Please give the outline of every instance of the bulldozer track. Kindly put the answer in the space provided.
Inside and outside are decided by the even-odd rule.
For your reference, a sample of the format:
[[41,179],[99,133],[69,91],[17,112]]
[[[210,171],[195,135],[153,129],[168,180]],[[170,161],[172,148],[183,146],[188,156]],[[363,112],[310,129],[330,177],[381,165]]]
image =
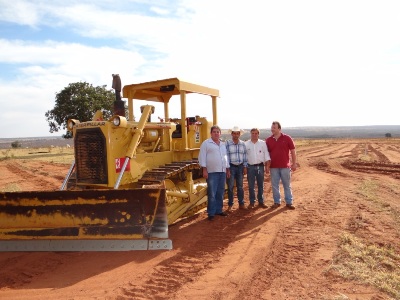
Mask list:
[[175,162],[174,162],[157,167],[152,169],[145,172],[140,180],[138,180],[138,184],[143,185],[148,185],[159,184],[166,179],[170,178],[179,174],[184,171],[189,170],[200,169],[199,163],[197,159],[192,160]]
[[[197,169],[198,170],[201,168],[197,159],[193,160],[174,162],[160,166],[151,170],[146,171],[143,176],[139,181],[138,179],[138,184],[143,186],[146,185],[158,185],[162,183],[166,179],[177,176],[181,174],[185,171],[193,170]],[[196,205],[186,211],[178,220],[188,217],[192,216],[207,206],[207,202],[203,202]],[[184,178],[180,178],[180,180],[184,180]]]

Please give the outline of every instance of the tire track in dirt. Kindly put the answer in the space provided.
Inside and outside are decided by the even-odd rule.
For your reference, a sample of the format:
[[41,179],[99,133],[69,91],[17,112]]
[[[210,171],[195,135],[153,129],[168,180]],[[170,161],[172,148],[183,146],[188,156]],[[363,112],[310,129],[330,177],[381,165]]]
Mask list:
[[[353,158],[358,160],[346,160],[342,163],[338,160],[330,160],[331,156],[327,158],[328,162],[322,159],[314,165],[320,170],[330,174],[339,175],[350,178],[355,178],[353,171],[358,172],[388,176],[392,177],[396,179],[400,179],[400,166],[397,154],[390,156],[396,160],[389,160],[387,155],[383,154],[382,151],[388,149],[392,151],[398,150],[397,145],[377,144],[373,144],[373,152],[375,156],[380,158],[382,161],[367,162],[357,159],[363,152],[368,144],[364,143],[357,143],[352,150]],[[359,203],[357,209],[357,213],[348,221],[347,230],[351,232],[360,234],[361,229],[367,231],[364,233],[366,240],[371,239],[371,234],[380,236],[384,232],[389,233],[395,231],[389,239],[395,240],[399,238],[400,232],[398,227],[395,222],[389,220],[391,218],[384,218],[386,221],[380,221],[381,225],[376,227],[370,225],[376,222],[370,220],[376,217],[374,212],[378,208],[370,209],[364,204]],[[390,198],[390,195],[400,195],[398,187],[398,182],[389,179],[381,181],[386,184],[379,186],[377,194],[369,202],[374,202],[377,207],[381,206],[383,216],[390,215],[395,219],[399,219],[398,213],[400,204],[395,200],[390,203],[380,203],[379,198]],[[372,177],[367,179],[361,176],[358,179],[358,186],[364,181],[370,182],[375,181]],[[332,172],[332,170],[340,170],[340,173]],[[377,238],[377,244],[379,244],[379,238]],[[367,146],[369,150],[371,145]]]
[[[14,160],[11,162],[7,162],[5,167],[10,173],[15,174],[16,178],[20,178],[16,183],[22,186],[22,190],[30,190],[34,191],[59,189],[60,186],[63,179],[63,177],[55,174],[49,174],[44,171],[40,171],[40,169],[32,166],[28,167],[23,165],[23,162]],[[23,187],[26,181],[29,182],[29,189]],[[61,167],[63,170],[64,166]]]
[[[197,229],[190,228],[190,231],[182,231],[178,234],[182,236],[194,235],[193,241],[193,245],[179,245],[174,238],[174,249],[185,249],[161,264],[139,284],[132,283],[127,287],[121,288],[119,295],[120,299],[135,299],[140,300],[174,298],[173,295],[179,291],[183,285],[184,286],[193,282],[207,272],[213,269],[213,265],[217,263],[224,254],[229,245],[235,241],[240,235],[245,234],[248,229],[243,225],[249,223],[257,210],[238,210],[236,209],[226,217],[222,217],[216,216],[215,220],[211,222],[206,219],[206,211],[202,215],[198,215],[193,218],[201,219],[196,222]],[[241,262],[246,253],[244,253],[234,262],[230,266],[232,273]],[[271,194],[270,179],[266,175],[264,194]],[[244,184],[245,200],[248,204],[248,190],[247,183]],[[192,222],[190,218],[181,223]],[[254,242],[257,242],[257,234],[253,238]],[[253,228],[253,232],[259,231],[259,228]],[[237,199],[235,198],[235,207],[237,204]],[[173,225],[178,227],[180,223]],[[251,242],[248,247],[252,247]],[[220,299],[217,295],[215,299]],[[264,195],[266,199],[270,200]]]
[[384,144],[377,144],[377,150],[378,150],[386,155],[388,159],[392,162],[400,162],[400,145],[392,144],[388,145]]
[[326,147],[325,146],[307,145],[305,146],[298,147],[296,148],[296,152],[298,155],[302,155],[304,153],[317,153],[326,149]]
[[[400,239],[400,228],[399,224],[400,216],[400,203],[397,201],[400,194],[400,188],[396,180],[390,179],[386,181],[382,180],[383,184],[376,185],[376,194],[371,192],[361,196],[366,200],[361,203],[359,202],[357,212],[348,220],[347,229],[348,231],[363,237],[370,242],[382,246],[386,246],[400,250],[400,245],[398,242]],[[388,199],[394,197],[391,195],[398,195],[390,202],[381,202],[380,199]],[[376,184],[376,179],[367,178],[366,183]],[[377,218],[377,211],[379,211],[379,218]]]
[[223,217],[217,216],[215,220],[211,222],[204,218],[207,214],[203,213],[202,220],[197,224],[198,228],[189,232],[179,232],[180,235],[191,235],[195,234],[193,244],[188,247],[182,247],[185,245],[174,244],[175,248],[182,249],[179,253],[161,263],[149,274],[144,279],[140,284],[132,283],[128,286],[120,289],[119,294],[119,299],[135,299],[139,300],[158,299],[174,299],[173,295],[183,286],[191,282],[196,281],[196,278],[201,277],[204,273],[213,268],[213,265],[219,261],[221,256],[223,256],[226,249],[235,239],[239,235],[244,231],[243,222],[247,222],[252,215],[251,211],[243,212],[236,210],[227,217]]
[[[307,293],[307,286],[314,283],[317,279],[319,285],[321,280],[310,274],[306,285],[296,283],[295,286],[303,286],[303,289],[297,290],[293,290],[292,285],[293,281],[299,281],[299,274],[303,274],[305,269],[309,269],[315,255],[324,244],[329,242],[321,232],[328,229],[321,228],[320,225],[326,223],[327,219],[332,219],[330,213],[336,209],[338,202],[330,201],[331,195],[335,193],[335,186],[330,185],[318,200],[318,206],[310,205],[305,209],[301,209],[295,220],[284,226],[282,226],[271,248],[271,253],[261,265],[266,267],[261,268],[252,283],[251,288],[242,295],[247,299],[251,299],[255,295],[251,295],[254,287],[260,285],[264,285],[269,282],[272,290],[270,292],[271,299],[298,299],[309,299],[315,296]],[[283,273],[292,273],[290,280],[281,277]]]
[[[295,291],[291,298],[287,298],[293,289],[289,283],[303,277],[304,269],[308,270],[316,288],[318,289],[319,276],[315,275],[313,261],[318,256],[318,267],[323,269],[329,264],[332,254],[329,249],[335,248],[335,240],[331,240],[325,234],[338,224],[343,227],[343,214],[335,210],[345,203],[347,198],[342,198],[337,201],[331,201],[336,197],[340,188],[333,184],[318,186],[321,195],[316,199],[307,199],[299,205],[295,211],[289,211],[284,207],[274,210],[258,210],[247,225],[247,240],[245,240],[246,249],[239,257],[228,250],[227,254],[234,259],[219,266],[218,281],[224,283],[224,287],[216,286],[210,299],[313,299],[318,298],[310,298],[306,292],[308,283],[302,284],[301,292]],[[306,170],[296,171],[295,181],[304,174],[311,178],[318,175],[319,171]],[[251,273],[238,274],[241,270],[241,264],[247,264],[241,259],[251,261],[252,269]],[[201,291],[202,284],[193,284],[191,290]],[[189,299],[192,294],[187,291],[182,293],[184,297],[178,299]],[[325,229],[321,227],[328,219],[330,226]],[[299,196],[307,193],[296,190],[295,194]],[[290,278],[280,278],[284,274],[292,274]],[[213,282],[208,282],[208,287],[214,286]],[[315,189],[316,187],[309,186],[304,189]],[[307,296],[303,298],[298,297],[302,293]],[[287,282],[286,286],[281,282]],[[270,195],[265,199],[270,199]],[[226,298],[227,293],[230,297]]]
[[314,167],[319,170],[329,173],[346,177],[352,175],[345,170],[353,171],[371,173],[376,173],[385,174],[396,178],[400,178],[400,164],[393,163],[382,153],[370,145],[368,145],[368,151],[372,152],[374,156],[378,158],[378,160],[373,162],[357,160],[356,159],[362,152],[363,144],[356,144],[350,152],[351,152],[353,159],[349,159],[342,162],[336,159],[332,159],[333,152],[329,153],[324,153],[324,157],[312,155],[308,162],[309,166]]
[[321,156],[325,157],[329,156],[331,157],[337,155],[337,153],[341,153],[343,150],[348,148],[350,146],[347,144],[335,144],[334,146],[326,148],[327,147],[325,147],[321,149],[317,149],[313,151],[307,151],[307,157],[311,158],[316,157],[321,157]]
[[2,262],[0,266],[1,271],[0,276],[0,288],[6,287],[7,288],[18,288],[32,282],[37,278],[50,272],[56,271],[65,260],[65,257],[72,255],[69,253],[55,253],[49,252],[45,258],[40,252],[32,252],[20,253],[10,252],[10,257]]
[[334,162],[328,162],[325,160],[321,158],[310,163],[309,165],[312,167],[314,167],[319,170],[328,173],[345,177],[349,176],[347,174],[343,172],[343,167],[341,167],[341,165]]
[[346,169],[343,168],[339,162],[341,158],[347,158],[358,154],[353,152],[355,147],[351,144],[346,144],[341,146],[336,144],[334,149],[330,149],[323,152],[321,152],[316,155],[313,153],[309,156],[307,152],[307,157],[308,165],[317,169],[331,174],[338,175],[345,177],[348,176]]
[[369,144],[368,146],[368,150],[376,155],[379,161],[384,162],[390,162],[390,160],[380,151],[373,146],[374,145]]
[[[297,215],[295,219],[282,225],[275,239],[270,252],[260,264],[260,268],[254,275],[253,280],[242,294],[234,299],[272,299],[276,300],[291,299],[318,299],[323,295],[314,291],[326,292],[331,282],[321,276],[331,261],[332,254],[329,250],[338,242],[331,236],[337,236],[346,226],[346,220],[350,218],[351,210],[343,215],[341,207],[348,206],[349,200],[346,196],[337,199],[338,191],[343,195],[343,187],[333,184],[329,184],[321,192],[320,196],[304,208],[296,211]],[[268,287],[269,291],[262,294],[258,286]],[[284,274],[291,274],[290,278],[281,276]],[[320,273],[315,274],[315,269],[320,269]]]
[[[396,162],[391,161],[386,155],[379,150],[381,146],[374,144],[375,145],[367,144],[365,153],[372,153],[372,156],[377,159],[372,161],[356,160],[347,160],[340,164],[343,166],[343,167],[351,171],[363,172],[368,173],[375,173],[387,175],[400,180],[400,164]],[[360,152],[360,143],[358,146],[353,149],[353,155],[357,157]]]
[[391,176],[395,178],[400,179],[400,164],[388,163],[382,162],[376,162],[354,161],[346,161],[341,165],[344,167],[352,171],[362,172],[369,173],[375,173],[387,175]]

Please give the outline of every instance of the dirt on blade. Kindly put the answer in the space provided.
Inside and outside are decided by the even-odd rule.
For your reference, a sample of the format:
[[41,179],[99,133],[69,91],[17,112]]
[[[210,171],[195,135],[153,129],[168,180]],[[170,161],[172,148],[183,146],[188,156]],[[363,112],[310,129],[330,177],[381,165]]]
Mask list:
[[[208,221],[205,211],[193,217],[182,220],[169,227],[169,234],[173,244],[172,251],[94,252],[0,252],[0,299],[173,299],[177,300],[196,299],[269,299],[277,300],[300,299],[394,299],[396,297],[373,285],[343,278],[332,266],[343,233],[349,233],[369,244],[392,248],[395,254],[400,255],[400,139],[349,140],[312,140],[296,141],[300,168],[293,173],[292,182],[296,210],[287,210],[284,205],[276,209],[270,208],[273,202],[269,177],[265,183],[266,209],[239,210],[236,198],[233,211],[226,217],[217,216],[213,222]],[[0,161],[0,189],[37,190],[54,190],[60,187],[70,165],[25,159],[7,159]],[[248,205],[247,184],[245,200]]]

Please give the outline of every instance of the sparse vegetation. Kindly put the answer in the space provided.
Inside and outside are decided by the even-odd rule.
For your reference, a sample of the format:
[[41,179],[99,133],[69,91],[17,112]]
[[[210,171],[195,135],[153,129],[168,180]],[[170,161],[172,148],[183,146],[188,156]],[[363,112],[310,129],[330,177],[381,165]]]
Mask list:
[[346,300],[351,299],[345,295],[341,294],[338,295],[332,296],[323,296],[321,300]]
[[379,200],[379,190],[380,186],[379,185],[376,181],[372,180],[364,180],[361,184],[360,189],[361,187],[361,193],[369,200],[379,205],[382,209],[386,209],[390,207],[387,202],[383,203]]
[[13,183],[9,183],[11,184],[7,184],[1,191],[2,192],[16,192],[21,191],[21,188],[17,185],[19,184]]
[[[390,204],[389,203],[380,201],[379,196],[379,190],[380,186],[379,185],[376,181],[372,180],[364,180],[361,184],[360,188],[362,195],[364,195],[367,199],[368,200],[374,202],[382,211],[386,211],[390,213],[393,217],[396,222],[396,226],[400,229],[400,216],[398,212],[398,210],[392,208]],[[388,186],[395,191],[396,189],[397,191],[397,187],[392,187]]]
[[49,162],[70,164],[74,158],[74,152],[73,148],[65,148],[59,147],[58,151],[53,151],[52,147],[48,147],[44,148],[26,149],[27,148],[8,149],[3,151],[2,150],[0,156],[0,160],[13,159],[24,159],[41,160]]
[[375,181],[371,180],[366,180],[361,183],[361,193],[369,200],[374,201],[378,198],[376,198],[376,193],[378,186],[378,185]]
[[5,160],[10,158],[14,155],[11,153],[10,155],[11,150],[9,149],[5,150],[1,152],[0,160]]
[[394,250],[389,246],[382,247],[375,245],[369,245],[352,235],[345,232],[341,237],[338,251],[334,257],[331,268],[339,272],[340,275],[347,279],[353,280],[374,286],[392,296],[396,299],[400,299],[400,255],[396,254]]

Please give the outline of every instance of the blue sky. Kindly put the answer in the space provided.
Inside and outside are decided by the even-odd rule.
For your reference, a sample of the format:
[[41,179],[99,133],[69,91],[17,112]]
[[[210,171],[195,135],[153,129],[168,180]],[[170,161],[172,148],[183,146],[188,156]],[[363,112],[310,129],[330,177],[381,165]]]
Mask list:
[[[284,127],[311,126],[398,125],[400,121],[398,106],[400,95],[400,1],[341,0],[291,1],[217,1],[213,0],[155,1],[139,0],[123,1],[93,0],[48,1],[0,0],[0,114],[1,138],[48,136],[58,136],[65,132],[50,134],[44,113],[55,106],[55,95],[71,83],[85,81],[94,85],[106,85],[111,89],[113,72],[121,75],[122,85],[175,77],[191,82],[219,89],[221,97],[218,102],[219,125],[226,129],[235,126],[269,128],[272,121],[279,120]],[[190,113],[211,118],[210,107],[200,104]],[[156,108],[155,115],[163,117],[161,109]],[[176,117],[172,108],[170,116]]]

